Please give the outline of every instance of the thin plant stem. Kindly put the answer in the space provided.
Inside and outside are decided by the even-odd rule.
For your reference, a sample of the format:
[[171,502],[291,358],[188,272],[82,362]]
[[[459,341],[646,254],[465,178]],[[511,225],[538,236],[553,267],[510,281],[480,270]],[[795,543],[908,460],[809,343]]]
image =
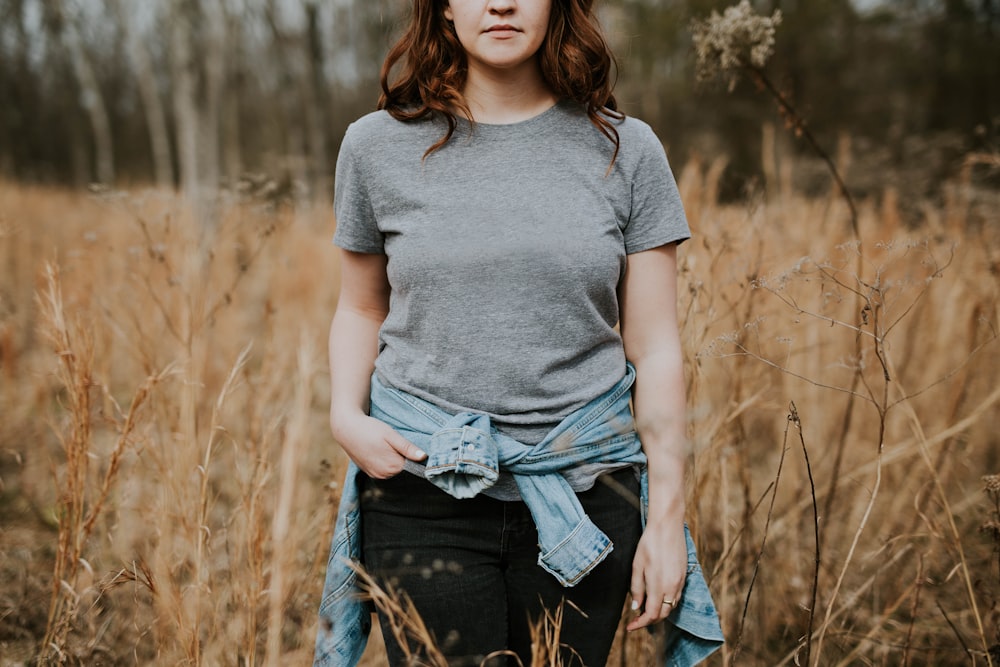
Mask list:
[[923,555],[921,555],[918,562],[918,572],[915,582],[913,600],[910,610],[910,618],[907,630],[906,639],[904,643],[902,667],[908,667],[910,659],[910,652],[917,611],[919,607],[920,595],[923,588],[924,578],[924,564]]
[[989,644],[975,593],[975,586],[962,543],[961,534],[955,522],[955,516],[941,482],[940,476],[935,468],[925,445],[926,440],[922,432],[922,428],[911,403],[907,402],[905,405],[912,424],[917,432],[917,440],[921,456],[927,468],[944,510],[954,540],[954,544],[959,556],[960,566],[968,600],[971,606],[979,635],[984,647],[988,667],[993,667],[994,663],[989,648]]
[[[976,661],[975,656],[968,645],[965,641],[961,633],[941,605],[939,600],[935,600],[935,604],[942,615],[953,632],[974,666]],[[986,652],[987,658],[989,661],[989,651]]]
[[819,519],[815,485],[806,445],[800,416],[794,402],[790,402],[788,421],[794,425],[798,433],[810,485],[810,496],[812,501],[814,536],[814,552],[815,556],[811,594],[809,609],[807,633],[804,641],[806,650],[804,665],[810,664],[811,644],[819,580],[819,574],[821,563],[821,549]]
[[764,533],[755,560],[743,607],[739,628],[731,660],[735,662],[741,651],[745,622],[753,590],[765,548],[776,499],[780,478],[787,449],[788,427],[786,423],[782,445],[781,453],[773,485],[773,489],[764,528]]
[[836,183],[841,195],[849,207],[851,228],[856,239],[860,239],[860,233],[857,209],[853,199],[844,181],[831,157],[820,145],[809,129],[804,119],[797,111],[787,98],[771,81],[762,68],[749,63],[743,63],[744,67],[754,81],[766,90],[776,101],[782,114],[791,122],[796,135],[804,137],[810,146],[825,163]]

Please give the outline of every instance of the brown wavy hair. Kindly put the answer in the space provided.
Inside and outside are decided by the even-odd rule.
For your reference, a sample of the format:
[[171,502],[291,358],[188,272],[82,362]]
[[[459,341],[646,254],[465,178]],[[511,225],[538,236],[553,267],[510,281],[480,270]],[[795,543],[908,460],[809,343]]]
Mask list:
[[[456,110],[469,119],[473,117],[461,92],[467,77],[467,57],[452,24],[443,16],[448,0],[414,0],[408,27],[390,50],[382,66],[380,79],[382,91],[377,105],[399,121],[413,121],[437,114],[446,119],[448,128],[444,136],[429,148],[425,156],[445,145],[452,138],[457,126]],[[620,145],[618,132],[610,120],[623,118],[612,91],[616,62],[597,23],[593,10],[594,0],[553,0],[546,36],[537,55],[544,81],[557,98],[573,100],[584,107],[590,120],[615,146],[611,164],[616,160]],[[402,69],[390,83],[391,70],[402,61]]]

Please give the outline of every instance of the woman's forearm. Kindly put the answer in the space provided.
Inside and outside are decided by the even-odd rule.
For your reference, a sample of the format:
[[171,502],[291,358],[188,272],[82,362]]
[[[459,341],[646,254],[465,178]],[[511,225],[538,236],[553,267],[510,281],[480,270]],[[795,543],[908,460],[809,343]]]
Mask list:
[[636,368],[636,382],[633,392],[633,402],[637,431],[648,460],[649,490],[649,520],[683,520],[685,505],[684,476],[687,456],[685,387],[681,355],[679,349],[672,351],[669,347],[634,361]]
[[330,422],[335,436],[340,440],[339,434],[347,420],[368,414],[370,381],[378,351],[378,332],[388,312],[390,289],[386,274],[387,257],[383,255],[358,253],[345,251],[341,253],[341,287],[336,310],[331,324],[328,344],[329,350],[331,392]]
[[332,320],[329,337],[329,349],[331,396],[330,416],[331,426],[336,437],[340,426],[349,418],[367,414],[370,388],[370,380],[374,367],[378,345],[378,331],[384,317],[376,313],[365,313],[346,307],[339,306]]
[[387,256],[379,254],[368,254],[345,251],[342,255],[341,288],[337,308],[330,328],[329,347],[331,394],[330,425],[335,439],[355,463],[371,477],[382,479],[396,475],[402,470],[406,459],[421,461],[427,455],[387,425],[368,416],[371,377],[378,351],[378,332],[388,312],[390,289],[386,274]]

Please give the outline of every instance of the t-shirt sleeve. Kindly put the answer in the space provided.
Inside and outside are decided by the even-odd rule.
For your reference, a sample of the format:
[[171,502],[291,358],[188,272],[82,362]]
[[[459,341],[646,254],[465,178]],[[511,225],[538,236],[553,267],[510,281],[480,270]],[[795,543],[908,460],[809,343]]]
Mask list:
[[677,186],[662,145],[654,133],[646,126],[643,135],[640,157],[632,181],[630,217],[623,231],[626,254],[631,254],[670,243],[683,241],[690,238],[690,231]]
[[367,186],[367,175],[360,164],[355,146],[356,138],[349,127],[339,151],[335,174],[334,195],[334,209],[336,225],[333,241],[336,245],[346,250],[365,253],[384,253],[384,236],[379,229]]

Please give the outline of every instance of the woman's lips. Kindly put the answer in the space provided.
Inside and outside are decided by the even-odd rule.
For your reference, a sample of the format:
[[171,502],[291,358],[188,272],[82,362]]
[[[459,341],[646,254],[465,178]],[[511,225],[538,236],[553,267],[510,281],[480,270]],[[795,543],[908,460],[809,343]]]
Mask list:
[[521,32],[512,26],[505,24],[492,26],[485,31],[488,33],[495,36],[501,37],[514,35],[519,32]]

